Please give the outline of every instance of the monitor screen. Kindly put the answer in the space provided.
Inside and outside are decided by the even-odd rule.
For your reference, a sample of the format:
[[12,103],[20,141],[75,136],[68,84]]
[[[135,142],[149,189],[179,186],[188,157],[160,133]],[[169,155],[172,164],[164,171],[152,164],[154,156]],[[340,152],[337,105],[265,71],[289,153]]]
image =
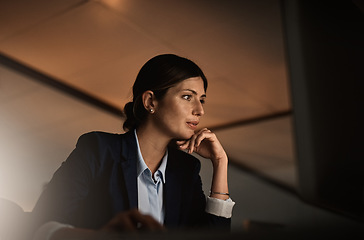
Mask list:
[[364,22],[363,1],[329,1],[285,0],[282,4],[282,11],[286,52],[292,96],[294,127],[298,163],[299,193],[302,199],[314,204],[362,221],[364,213],[364,130],[364,100]]

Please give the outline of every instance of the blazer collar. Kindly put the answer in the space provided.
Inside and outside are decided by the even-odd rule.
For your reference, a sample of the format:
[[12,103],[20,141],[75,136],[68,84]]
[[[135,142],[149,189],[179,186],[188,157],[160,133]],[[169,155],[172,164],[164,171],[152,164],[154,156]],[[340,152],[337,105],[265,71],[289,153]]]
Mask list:
[[181,162],[175,149],[168,149],[168,158],[165,177],[166,181],[164,188],[164,194],[165,216],[165,220],[164,222],[166,226],[177,226],[179,220],[181,200],[181,192],[182,190],[181,185],[180,168],[178,165],[179,162]]
[[[164,197],[165,213],[165,225],[170,226],[177,226],[179,220],[181,200],[181,179],[179,171],[181,170],[178,163],[181,161],[178,156],[177,150],[169,148],[168,151],[168,157],[165,175]],[[121,162],[129,203],[129,207],[130,209],[138,207],[137,178],[137,144],[133,130],[123,134],[121,157]]]
[[121,159],[121,163],[124,176],[125,184],[129,202],[129,207],[130,209],[139,207],[138,206],[137,180],[137,145],[135,137],[133,131],[129,131],[123,135],[124,137],[122,141]]

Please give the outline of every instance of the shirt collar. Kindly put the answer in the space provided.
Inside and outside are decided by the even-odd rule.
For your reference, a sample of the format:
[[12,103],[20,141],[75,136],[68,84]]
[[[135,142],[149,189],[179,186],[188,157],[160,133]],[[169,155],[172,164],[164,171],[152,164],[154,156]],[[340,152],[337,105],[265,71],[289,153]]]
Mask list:
[[[138,139],[136,131],[136,129],[134,129],[134,133],[137,145],[137,177],[138,177],[147,169],[149,169],[146,164],[142,156]],[[167,164],[168,154],[168,149],[162,159],[162,161],[157,171],[159,171],[161,174],[161,178],[164,184],[165,182],[165,172]]]

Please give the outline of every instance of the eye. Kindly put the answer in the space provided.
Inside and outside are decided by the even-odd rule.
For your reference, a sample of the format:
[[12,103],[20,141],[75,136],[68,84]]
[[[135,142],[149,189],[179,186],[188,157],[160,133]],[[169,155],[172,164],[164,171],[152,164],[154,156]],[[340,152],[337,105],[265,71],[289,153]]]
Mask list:
[[192,95],[183,95],[182,98],[186,100],[190,101],[192,97]]
[[200,102],[201,104],[205,104],[206,100],[205,102],[205,99],[201,99]]

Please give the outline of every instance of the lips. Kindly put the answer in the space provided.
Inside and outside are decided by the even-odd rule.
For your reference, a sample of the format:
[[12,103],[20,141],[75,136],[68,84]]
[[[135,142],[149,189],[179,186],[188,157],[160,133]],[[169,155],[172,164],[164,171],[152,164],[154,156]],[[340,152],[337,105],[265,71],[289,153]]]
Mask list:
[[189,121],[191,122],[187,122],[187,124],[189,127],[190,128],[194,130],[198,127],[196,126],[200,123],[197,121]]

